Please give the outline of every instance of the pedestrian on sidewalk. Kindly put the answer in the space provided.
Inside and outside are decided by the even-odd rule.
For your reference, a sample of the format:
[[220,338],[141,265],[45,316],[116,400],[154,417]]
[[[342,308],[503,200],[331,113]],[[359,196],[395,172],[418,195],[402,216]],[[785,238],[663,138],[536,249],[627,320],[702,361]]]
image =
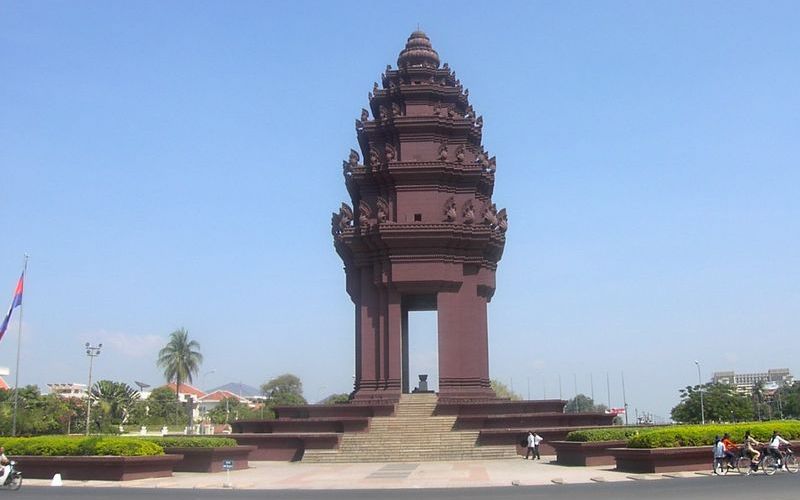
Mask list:
[[535,443],[534,445],[535,440],[533,431],[529,431],[527,437],[527,449],[525,459],[527,460],[530,456],[532,460],[536,456]]
[[712,473],[715,475],[724,468],[724,460],[726,453],[724,444],[718,434],[715,438],[715,442],[713,446],[713,454]]
[[533,434],[533,444],[535,455],[537,460],[540,460],[540,456],[539,447],[543,439],[540,435],[534,431]]

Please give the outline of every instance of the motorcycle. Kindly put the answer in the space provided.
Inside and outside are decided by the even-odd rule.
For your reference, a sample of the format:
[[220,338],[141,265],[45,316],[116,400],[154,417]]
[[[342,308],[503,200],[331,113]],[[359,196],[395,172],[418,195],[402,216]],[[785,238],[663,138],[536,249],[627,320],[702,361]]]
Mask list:
[[18,471],[16,467],[16,462],[12,460],[8,463],[9,471],[6,479],[0,487],[1,489],[17,490],[21,487],[22,481],[22,475],[21,471]]

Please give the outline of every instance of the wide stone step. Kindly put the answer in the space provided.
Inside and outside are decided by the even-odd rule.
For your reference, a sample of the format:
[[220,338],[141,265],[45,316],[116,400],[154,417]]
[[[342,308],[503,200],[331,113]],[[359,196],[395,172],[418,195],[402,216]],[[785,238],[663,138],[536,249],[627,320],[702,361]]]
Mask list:
[[459,460],[501,459],[517,457],[514,446],[477,446],[479,432],[471,430],[457,431],[453,429],[457,418],[453,415],[433,416],[437,406],[436,394],[402,395],[393,415],[389,417],[373,417],[366,432],[344,432],[337,450],[306,450],[303,460],[307,462],[325,463],[404,462]]

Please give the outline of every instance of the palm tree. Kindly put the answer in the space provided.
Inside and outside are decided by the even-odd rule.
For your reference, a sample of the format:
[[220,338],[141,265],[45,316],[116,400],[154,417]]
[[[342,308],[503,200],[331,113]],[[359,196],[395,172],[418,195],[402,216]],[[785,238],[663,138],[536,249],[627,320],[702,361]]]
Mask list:
[[188,331],[182,327],[170,333],[170,339],[166,346],[159,351],[157,363],[164,371],[164,375],[168,383],[174,380],[176,381],[176,395],[179,400],[180,386],[182,382],[192,382],[192,376],[197,374],[200,366],[203,360],[203,355],[199,352],[200,344],[196,341],[188,339]]

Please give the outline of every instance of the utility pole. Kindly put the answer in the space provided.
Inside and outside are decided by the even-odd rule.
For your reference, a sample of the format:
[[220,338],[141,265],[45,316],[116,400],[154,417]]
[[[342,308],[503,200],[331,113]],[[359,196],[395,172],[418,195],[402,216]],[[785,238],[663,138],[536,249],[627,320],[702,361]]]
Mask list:
[[558,379],[559,395],[559,399],[562,399],[563,401],[562,385],[561,380],[561,376],[562,375],[558,374]]
[[621,372],[622,389],[623,395],[623,405],[625,413],[625,424],[627,427],[628,423],[628,406],[626,396],[624,373],[625,372]]
[[98,344],[98,346],[92,346],[88,342],[85,344],[86,354],[89,358],[89,376],[86,395],[87,399],[86,422],[86,429],[85,434],[89,436],[90,430],[90,420],[91,404],[92,400],[91,395],[92,379],[93,359],[101,353],[102,343]]
[[704,411],[704,399],[701,374],[700,368],[700,364],[698,360],[695,360],[694,363],[696,364],[698,375],[698,387],[700,392],[701,414],[701,424],[703,425],[705,424]]

